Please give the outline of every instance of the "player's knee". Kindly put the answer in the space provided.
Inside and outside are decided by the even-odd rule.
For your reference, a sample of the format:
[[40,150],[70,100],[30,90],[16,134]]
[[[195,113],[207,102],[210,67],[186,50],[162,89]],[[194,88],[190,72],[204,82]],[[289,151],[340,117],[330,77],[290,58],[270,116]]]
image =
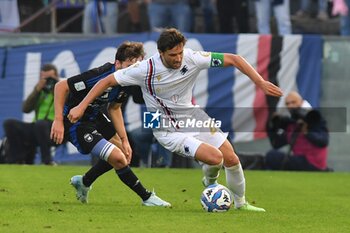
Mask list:
[[226,167],[230,167],[238,164],[239,162],[240,164],[239,158],[235,152],[231,144],[226,140],[222,146],[218,149],[222,152],[224,160],[224,164]]
[[214,147],[210,145],[204,143],[200,145],[196,152],[195,157],[197,160],[209,165],[218,165],[222,163],[223,159],[223,154],[221,151]]
[[208,155],[208,159],[206,163],[210,165],[218,165],[222,164],[223,160],[223,155],[219,150],[214,153],[212,153],[209,157]]
[[113,144],[104,139],[101,139],[93,148],[91,152],[92,155],[95,156],[99,157],[100,159],[104,160],[114,167],[116,169],[118,169],[126,166],[127,165],[127,161],[125,156],[122,151]]
[[116,169],[120,169],[125,167],[129,164],[128,163],[122,151],[116,147],[115,148],[108,158],[108,161],[106,161]]
[[227,167],[229,167],[239,164],[240,162],[239,158],[236,153],[232,152],[225,154],[224,157],[224,165]]

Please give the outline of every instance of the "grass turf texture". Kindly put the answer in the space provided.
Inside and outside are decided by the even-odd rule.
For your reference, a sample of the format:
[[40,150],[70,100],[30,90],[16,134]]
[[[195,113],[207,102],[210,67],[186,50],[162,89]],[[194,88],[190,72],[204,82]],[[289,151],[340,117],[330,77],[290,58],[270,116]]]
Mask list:
[[[140,232],[144,233],[153,232],[175,232],[179,233],[186,232],[288,232],[350,232],[349,218],[350,214],[349,188],[350,173],[311,173],[246,171],[247,189],[247,198],[250,203],[266,208],[267,213],[257,213],[236,211],[232,209],[224,213],[207,213],[202,210],[199,199],[203,188],[201,184],[201,169],[133,169],[148,189],[154,188],[159,196],[172,203],[172,208],[147,207],[141,206],[141,201],[133,192],[123,185],[112,171],[99,178],[94,184],[89,197],[89,204],[83,205],[75,199],[75,192],[69,184],[70,177],[77,174],[82,174],[89,168],[84,166],[59,166],[55,167],[35,166],[0,165],[0,232],[85,232]],[[224,171],[218,181],[224,185]]]

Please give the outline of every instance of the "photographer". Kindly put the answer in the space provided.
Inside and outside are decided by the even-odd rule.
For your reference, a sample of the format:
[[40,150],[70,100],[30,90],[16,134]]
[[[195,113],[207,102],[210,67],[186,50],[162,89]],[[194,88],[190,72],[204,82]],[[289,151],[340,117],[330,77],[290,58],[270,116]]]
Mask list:
[[29,113],[35,110],[35,117],[32,123],[25,122],[15,119],[6,119],[3,124],[5,134],[6,134],[8,146],[8,154],[6,157],[6,163],[28,164],[33,164],[37,147],[40,147],[41,161],[44,164],[50,165],[54,164],[51,155],[51,146],[55,145],[50,138],[50,130],[54,116],[53,95],[54,85],[59,81],[57,69],[53,64],[44,64],[40,72],[40,78],[33,90],[23,103],[22,110],[25,113]]
[[[268,133],[271,144],[274,149],[267,152],[265,160],[266,169],[279,170],[319,171],[328,170],[327,165],[327,161],[329,134],[326,123],[319,111],[311,109],[311,105],[305,106],[305,102],[297,92],[290,92],[286,98],[286,106],[290,113],[290,117],[274,114],[268,123]],[[287,153],[279,150],[277,150],[286,145],[288,145]]]

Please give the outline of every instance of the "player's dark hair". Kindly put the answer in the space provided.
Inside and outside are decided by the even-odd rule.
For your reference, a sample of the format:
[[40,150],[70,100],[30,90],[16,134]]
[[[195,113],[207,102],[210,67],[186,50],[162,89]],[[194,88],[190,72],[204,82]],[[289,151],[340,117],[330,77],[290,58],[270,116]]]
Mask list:
[[166,29],[161,33],[157,42],[157,47],[159,51],[164,52],[175,47],[176,46],[182,43],[184,46],[186,42],[186,39],[182,33],[176,29],[174,28],[168,28],[170,29]]
[[45,72],[47,71],[54,70],[56,77],[58,74],[58,73],[57,69],[55,65],[51,64],[47,63],[49,64],[44,64],[41,69],[41,71],[45,71]]
[[125,41],[119,46],[115,55],[115,60],[117,60],[121,62],[128,60],[131,60],[135,58],[144,57],[145,55],[144,49],[143,48],[143,44],[139,42],[135,42]]

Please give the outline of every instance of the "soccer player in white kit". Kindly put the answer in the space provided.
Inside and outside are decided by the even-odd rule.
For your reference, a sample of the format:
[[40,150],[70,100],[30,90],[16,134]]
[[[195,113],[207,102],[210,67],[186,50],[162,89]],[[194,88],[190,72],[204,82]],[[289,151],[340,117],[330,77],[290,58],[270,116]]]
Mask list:
[[172,127],[154,129],[153,133],[159,143],[169,150],[178,154],[196,159],[201,164],[204,175],[203,184],[207,186],[216,182],[220,169],[224,166],[225,170],[227,186],[233,193],[235,209],[264,212],[264,209],[250,205],[245,199],[245,179],[239,159],[227,138],[227,134],[216,128],[211,127],[206,131],[195,129],[190,130],[179,123],[178,118],[184,115],[190,118],[194,117],[198,121],[203,121],[211,119],[203,110],[192,104],[192,92],[197,76],[201,70],[213,67],[223,67],[234,66],[251,79],[265,94],[278,97],[283,95],[281,89],[269,81],[264,80],[250,64],[243,58],[237,54],[196,51],[184,48],[186,40],[182,33],[173,28],[163,30],[157,42],[158,53],[146,60],[137,63],[125,69],[119,70],[98,82],[80,104],[70,111],[68,118],[73,123],[79,119],[89,104],[107,88],[118,85],[124,86],[137,85],[141,87],[146,104],[149,111],[153,110],[165,117]]

